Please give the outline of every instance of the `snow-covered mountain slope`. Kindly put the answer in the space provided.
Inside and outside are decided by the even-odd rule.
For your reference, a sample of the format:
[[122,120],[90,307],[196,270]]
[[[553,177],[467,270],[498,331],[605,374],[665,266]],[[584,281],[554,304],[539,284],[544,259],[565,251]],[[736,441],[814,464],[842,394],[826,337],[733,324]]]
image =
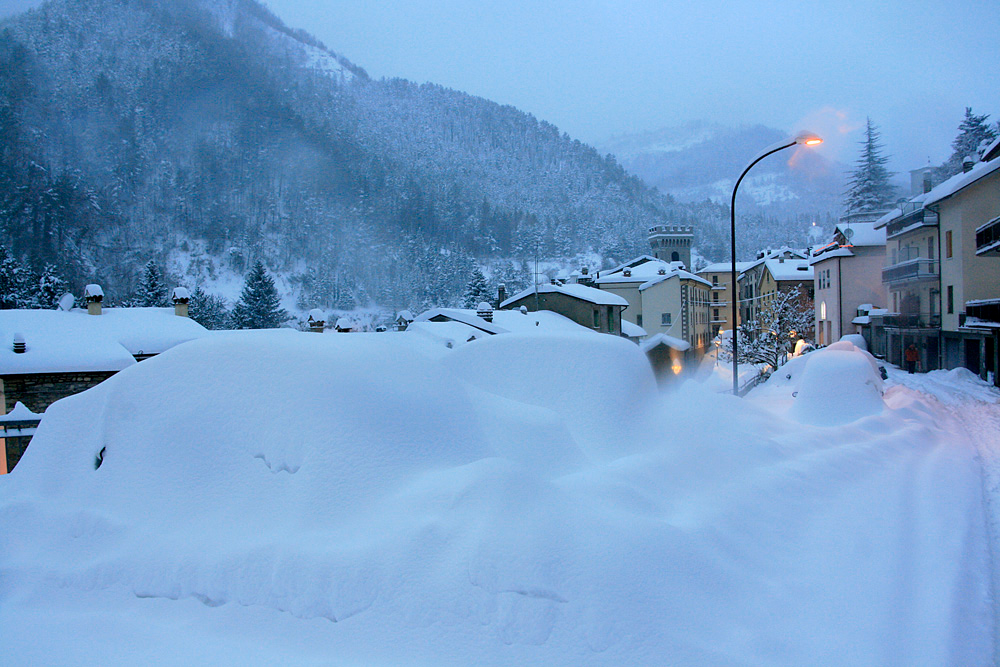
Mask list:
[[181,245],[203,244],[211,256],[240,270],[258,257],[294,282],[311,269],[338,287],[308,296],[316,306],[375,301],[388,305],[413,305],[462,292],[472,260],[487,257],[566,257],[590,250],[624,259],[642,249],[647,227],[668,222],[698,222],[695,208],[679,205],[626,173],[618,164],[527,113],[435,85],[370,79],[363,70],[300,30],[291,29],[255,0],[53,0],[5,22],[0,51],[0,81],[3,146],[0,174],[0,240],[33,264],[58,261],[76,282],[99,280],[112,296],[128,290],[138,269],[151,257],[163,260]]

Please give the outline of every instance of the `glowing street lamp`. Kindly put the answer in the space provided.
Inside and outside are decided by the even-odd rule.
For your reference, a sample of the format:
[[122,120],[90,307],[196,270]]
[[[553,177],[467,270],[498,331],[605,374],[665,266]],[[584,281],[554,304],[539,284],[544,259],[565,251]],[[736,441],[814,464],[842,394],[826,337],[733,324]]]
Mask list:
[[757,155],[743,171],[737,180],[732,192],[731,207],[731,269],[732,291],[732,318],[731,327],[733,363],[733,396],[739,396],[737,317],[739,299],[736,266],[736,250],[735,239],[736,225],[735,206],[737,191],[742,180],[753,166],[766,157],[772,154],[796,145],[815,146],[821,144],[823,140],[813,133],[805,132],[795,137],[783,140],[766,148]]

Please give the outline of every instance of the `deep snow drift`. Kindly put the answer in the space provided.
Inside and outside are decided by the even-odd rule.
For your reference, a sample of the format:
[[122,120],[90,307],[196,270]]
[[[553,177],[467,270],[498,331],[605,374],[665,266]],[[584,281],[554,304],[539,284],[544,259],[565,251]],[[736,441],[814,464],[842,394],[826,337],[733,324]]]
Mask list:
[[690,382],[662,396],[637,345],[610,336],[505,334],[472,341],[446,353],[423,354],[407,335],[251,332],[206,337],[129,368],[96,388],[52,405],[17,469],[0,481],[0,615],[5,658],[17,663],[168,663],[723,664],[984,664],[992,655],[989,559],[975,451],[940,428],[935,405],[903,387],[884,397],[865,353],[848,344],[808,355],[741,401]]

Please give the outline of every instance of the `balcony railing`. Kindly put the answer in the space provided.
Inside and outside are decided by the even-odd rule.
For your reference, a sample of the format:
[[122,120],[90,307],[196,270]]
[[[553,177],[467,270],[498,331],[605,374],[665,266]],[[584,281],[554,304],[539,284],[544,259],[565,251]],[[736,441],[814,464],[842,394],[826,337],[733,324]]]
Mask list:
[[939,314],[920,313],[918,314],[891,314],[882,316],[881,319],[882,326],[886,327],[903,328],[936,328],[941,326],[941,318]]
[[938,224],[938,217],[936,213],[926,210],[921,207],[910,211],[904,211],[904,215],[890,223],[886,227],[886,234],[888,239],[921,227],[934,226]]
[[991,299],[989,300],[971,301],[966,303],[966,316],[960,325],[964,325],[971,318],[978,322],[995,323],[1000,323],[1000,299]]
[[938,261],[922,258],[907,260],[882,269],[882,282],[886,284],[933,279],[938,279]]
[[1000,254],[1000,216],[998,216],[976,229],[976,255],[991,254]]

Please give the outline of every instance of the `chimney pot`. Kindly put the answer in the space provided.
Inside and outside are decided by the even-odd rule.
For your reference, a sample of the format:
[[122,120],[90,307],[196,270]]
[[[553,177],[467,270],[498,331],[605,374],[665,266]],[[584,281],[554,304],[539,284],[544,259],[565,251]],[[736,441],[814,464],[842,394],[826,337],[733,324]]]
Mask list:
[[975,160],[973,156],[966,156],[963,160],[962,167],[963,173],[967,173],[973,168],[975,164]]
[[13,339],[13,352],[20,354],[26,352],[26,343],[23,334],[18,332],[14,334]]

